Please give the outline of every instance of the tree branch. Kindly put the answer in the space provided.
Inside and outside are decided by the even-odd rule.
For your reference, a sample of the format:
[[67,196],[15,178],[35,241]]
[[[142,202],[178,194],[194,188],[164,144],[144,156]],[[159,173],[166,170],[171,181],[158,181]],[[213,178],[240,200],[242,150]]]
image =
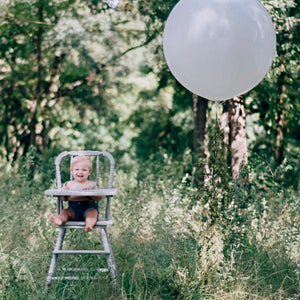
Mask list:
[[108,62],[101,65],[101,69],[103,69],[109,66],[113,66],[116,62],[118,60],[123,56],[130,52],[139,48],[141,48],[149,44],[156,36],[156,35],[154,32],[146,41],[136,46],[131,47],[117,55],[116,55],[109,61]]

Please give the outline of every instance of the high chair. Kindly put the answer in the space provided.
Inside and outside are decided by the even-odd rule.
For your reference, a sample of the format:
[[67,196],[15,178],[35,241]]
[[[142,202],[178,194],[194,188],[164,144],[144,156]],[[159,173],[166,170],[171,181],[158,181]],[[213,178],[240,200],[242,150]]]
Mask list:
[[[89,250],[83,250],[63,249],[63,243],[67,229],[85,229],[85,221],[68,221],[59,227],[59,232],[53,252],[46,283],[46,288],[48,288],[53,280],[80,280],[85,277],[77,276],[59,276],[55,274],[59,272],[64,273],[69,273],[88,272],[92,270],[84,268],[58,268],[59,257],[62,255],[102,255],[106,256],[107,268],[98,268],[92,271],[103,273],[104,272],[110,273],[112,281],[116,283],[117,272],[112,250],[107,231],[107,226],[113,225],[113,221],[111,217],[111,197],[117,194],[117,189],[113,189],[113,181],[115,160],[110,153],[103,151],[66,151],[59,154],[55,160],[56,172],[56,179],[57,189],[50,189],[45,191],[46,195],[57,197],[57,215],[63,210],[63,201],[62,197],[71,195],[82,196],[98,196],[102,194],[103,198],[100,202],[105,201],[105,210],[102,215],[99,207],[99,216],[96,224],[93,230],[100,230],[103,249]],[[84,155],[90,157],[93,162],[93,168],[92,175],[96,176],[95,182],[99,189],[91,190],[66,190],[62,189],[62,162],[66,162],[65,158],[69,158],[71,162],[74,157],[79,155]],[[105,178],[101,171],[104,167],[105,159],[109,164],[109,169],[106,180],[107,182],[103,187]],[[94,279],[89,276],[88,279]],[[72,174],[70,178],[72,179]]]

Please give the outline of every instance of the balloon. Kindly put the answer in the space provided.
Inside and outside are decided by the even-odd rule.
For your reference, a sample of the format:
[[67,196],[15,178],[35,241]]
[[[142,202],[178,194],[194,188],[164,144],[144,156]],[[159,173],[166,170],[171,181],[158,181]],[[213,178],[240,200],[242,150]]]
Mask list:
[[272,20],[263,6],[258,0],[180,0],[171,12],[166,23],[163,36],[163,49],[166,61],[174,77],[186,88],[192,92],[207,99],[220,101],[229,99],[245,93],[257,85],[264,77],[271,65],[275,54],[276,38]]

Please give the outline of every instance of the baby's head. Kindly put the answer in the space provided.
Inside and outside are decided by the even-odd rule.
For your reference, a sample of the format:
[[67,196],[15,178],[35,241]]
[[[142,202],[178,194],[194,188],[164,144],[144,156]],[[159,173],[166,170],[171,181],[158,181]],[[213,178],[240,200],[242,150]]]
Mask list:
[[74,157],[72,160],[70,168],[70,169],[72,173],[75,164],[80,163],[84,163],[89,170],[91,174],[92,170],[92,163],[88,156],[79,155],[79,156]]

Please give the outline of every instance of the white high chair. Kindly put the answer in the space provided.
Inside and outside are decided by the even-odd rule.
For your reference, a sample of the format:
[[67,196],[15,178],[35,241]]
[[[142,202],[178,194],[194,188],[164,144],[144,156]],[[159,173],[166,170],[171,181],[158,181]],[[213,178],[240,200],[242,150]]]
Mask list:
[[[60,255],[106,255],[108,268],[98,268],[92,271],[103,273],[110,273],[112,281],[116,283],[117,272],[112,250],[107,231],[107,226],[113,225],[113,221],[111,217],[111,207],[110,198],[117,194],[117,189],[113,189],[113,181],[115,160],[110,153],[103,151],[66,151],[59,154],[55,160],[56,170],[56,177],[57,189],[50,189],[45,191],[46,195],[57,197],[57,214],[60,214],[63,208],[63,203],[62,196],[68,196],[72,195],[83,196],[97,196],[101,195],[106,197],[104,217],[98,217],[98,220],[93,230],[100,230],[103,249],[99,250],[77,250],[63,249],[63,243],[67,229],[85,229],[85,221],[68,221],[59,227],[59,231],[52,257],[46,281],[46,288],[48,288],[53,280],[80,280],[83,278],[79,276],[56,276],[56,273],[60,271],[65,273],[88,272],[91,270],[83,268],[62,268],[58,271],[58,261]],[[92,174],[96,174],[96,184],[99,189],[93,190],[84,190],[80,191],[76,190],[66,190],[62,189],[61,170],[61,164],[64,159],[65,158],[69,157],[71,162],[74,157],[80,155],[84,155],[90,157],[95,157],[93,165],[93,170]],[[100,159],[104,159],[108,159],[110,167],[108,177],[108,182],[105,189],[101,187],[103,175],[100,171],[100,167],[103,166],[104,161],[100,164]],[[99,208],[99,216],[102,214]],[[94,278],[88,277],[89,280]],[[100,200],[105,202],[105,199]]]

